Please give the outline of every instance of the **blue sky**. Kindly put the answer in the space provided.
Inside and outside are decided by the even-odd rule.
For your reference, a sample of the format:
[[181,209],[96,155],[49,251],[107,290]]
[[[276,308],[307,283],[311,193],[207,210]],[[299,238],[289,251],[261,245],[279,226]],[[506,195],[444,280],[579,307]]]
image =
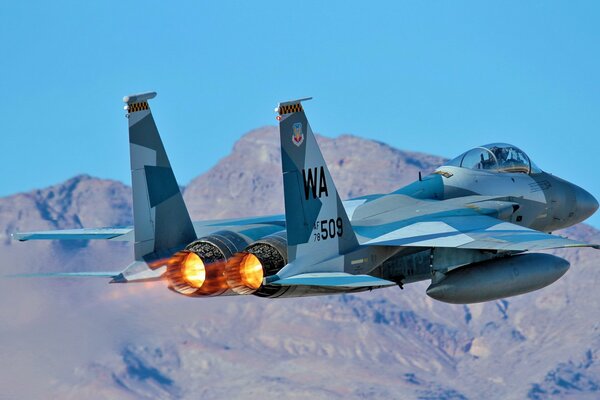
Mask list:
[[[0,173],[0,196],[54,184],[80,173],[129,182],[127,131],[121,99],[126,94],[150,90],[160,93],[152,105],[176,174],[183,185],[228,154],[234,142],[247,130],[276,122],[272,111],[277,101],[314,95],[315,99],[306,106],[314,130],[329,136],[350,133],[382,141],[399,148],[452,157],[473,146],[498,141],[513,143],[524,149],[541,168],[583,186],[600,199],[600,180],[597,175],[600,120],[600,2],[526,2],[437,1],[387,2],[311,1],[293,2],[171,2],[147,1],[61,2],[3,2],[0,6],[0,110],[0,149],[4,166]],[[600,215],[590,221],[600,228]]]

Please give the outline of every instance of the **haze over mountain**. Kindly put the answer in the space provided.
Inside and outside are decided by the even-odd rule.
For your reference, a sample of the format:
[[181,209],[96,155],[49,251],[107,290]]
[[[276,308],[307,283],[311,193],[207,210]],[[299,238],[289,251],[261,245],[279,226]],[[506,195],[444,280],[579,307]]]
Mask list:
[[[500,301],[464,306],[438,303],[424,295],[427,282],[353,295],[274,300],[246,297],[191,299],[171,293],[161,284],[107,285],[105,280],[0,279],[0,398],[260,398],[419,398],[434,399],[493,398],[598,398],[600,394],[600,333],[597,252],[590,249],[569,249],[556,252],[572,261],[572,269],[554,285],[537,292]],[[131,224],[131,188],[121,183],[82,175],[51,187],[0,199],[0,248],[2,273],[90,270],[118,271],[132,260],[130,244],[114,242],[12,242],[7,234],[14,231]],[[279,213],[283,211],[279,148],[276,127],[265,127],[247,133],[235,145],[230,155],[188,184],[183,195],[194,219],[218,218]],[[352,136],[318,139],[342,197],[392,191],[443,163],[443,158],[393,149],[386,145]],[[600,232],[584,224],[562,232],[571,237],[600,243]]]

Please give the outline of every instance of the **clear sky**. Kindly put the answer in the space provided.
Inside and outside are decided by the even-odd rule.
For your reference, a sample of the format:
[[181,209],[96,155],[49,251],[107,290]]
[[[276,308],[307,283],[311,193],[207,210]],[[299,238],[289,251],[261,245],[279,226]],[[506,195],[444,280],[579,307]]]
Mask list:
[[[522,147],[541,168],[580,185],[600,199],[599,161],[600,157],[600,2],[508,1],[504,2],[460,1],[300,1],[293,2],[227,1],[77,1],[4,1],[0,6],[0,151],[4,165],[0,171],[0,196],[54,184],[80,173],[130,182],[126,124],[121,98],[128,94],[155,89],[160,94],[151,104],[178,179],[184,185],[228,154],[234,142],[246,131],[275,122],[273,109],[278,101],[313,95],[315,99],[306,106],[314,130],[328,136],[350,133],[386,142],[395,147],[452,157],[473,146],[501,140]],[[600,214],[589,222],[600,228]]]

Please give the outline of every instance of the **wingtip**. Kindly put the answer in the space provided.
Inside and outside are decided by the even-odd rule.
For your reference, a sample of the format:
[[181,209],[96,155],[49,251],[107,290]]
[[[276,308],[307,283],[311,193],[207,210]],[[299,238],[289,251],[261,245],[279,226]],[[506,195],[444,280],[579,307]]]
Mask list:
[[26,241],[26,235],[23,233],[17,232],[10,233],[11,240],[16,240],[22,242]]

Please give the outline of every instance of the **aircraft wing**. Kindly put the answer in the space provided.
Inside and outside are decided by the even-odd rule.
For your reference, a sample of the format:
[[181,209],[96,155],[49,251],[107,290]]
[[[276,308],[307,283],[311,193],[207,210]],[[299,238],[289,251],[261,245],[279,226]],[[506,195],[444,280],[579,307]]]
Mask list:
[[502,221],[486,215],[439,216],[429,221],[422,219],[418,221],[401,224],[390,224],[391,226],[383,226],[357,227],[359,234],[365,238],[362,244],[371,245],[413,247],[438,247],[504,251],[520,251],[539,250],[566,247],[592,247],[599,248],[599,246],[548,234],[514,224]]
[[94,228],[74,229],[49,231],[27,232],[11,233],[12,238],[20,241],[37,240],[81,240],[100,239],[120,241],[133,241],[133,227],[128,227],[126,228]]
[[[38,240],[100,240],[123,241],[134,241],[133,227],[108,227],[104,228],[87,228],[45,231],[21,232],[11,233],[13,239],[21,241]],[[199,236],[209,234],[215,231],[228,227],[232,228],[248,226],[280,225],[284,230],[285,226],[285,220],[282,214],[273,216],[245,218],[201,221],[193,222],[196,231]]]
[[8,275],[2,276],[5,278],[88,278],[92,277],[105,278],[114,278],[118,276],[121,272],[95,272],[91,271],[89,272],[66,272],[44,273],[17,274],[13,275]]

